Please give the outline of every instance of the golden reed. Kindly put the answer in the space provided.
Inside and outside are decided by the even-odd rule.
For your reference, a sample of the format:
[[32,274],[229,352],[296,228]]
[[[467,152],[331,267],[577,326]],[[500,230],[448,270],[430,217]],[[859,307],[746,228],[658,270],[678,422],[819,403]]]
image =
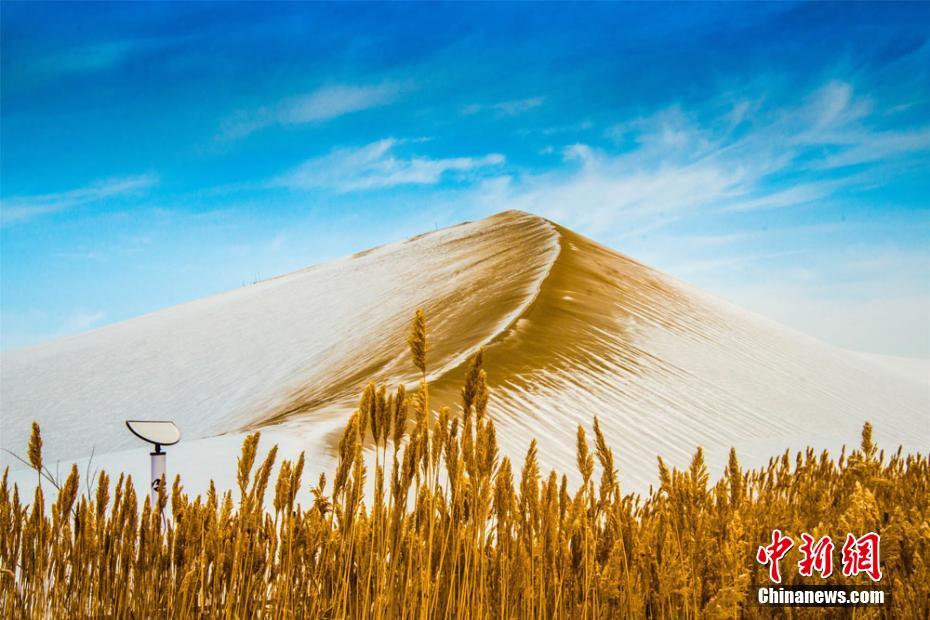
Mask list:
[[[312,506],[295,504],[305,460],[283,461],[274,486],[273,513],[266,510],[265,497],[276,456],[274,448],[256,468],[258,432],[245,438],[237,470],[238,492],[189,497],[177,477],[153,507],[147,496],[140,507],[131,479],[120,475],[112,489],[106,472],[100,474],[94,495],[78,496],[78,469],[72,469],[49,510],[40,484],[28,505],[4,473],[0,489],[0,615],[5,618],[252,618],[639,618],[767,617],[770,611],[754,605],[754,584],[766,584],[766,568],[754,562],[755,551],[776,527],[795,537],[802,531],[841,540],[845,533],[874,531],[882,534],[882,586],[892,592],[890,606],[849,611],[848,617],[930,618],[930,462],[926,456],[896,453],[888,458],[873,445],[870,425],[864,427],[860,448],[836,459],[809,449],[792,459],[787,452],[757,471],[742,471],[733,451],[723,478],[711,486],[700,449],[686,471],[671,470],[659,459],[659,486],[646,497],[622,494],[612,452],[594,419],[594,451],[582,427],[577,430],[577,464],[582,483],[571,491],[564,475],[540,472],[533,441],[516,480],[510,460],[499,458],[481,352],[470,362],[459,411],[429,409],[426,320],[418,310],[409,338],[413,361],[422,378],[416,394],[369,384],[339,443],[338,464],[331,489],[324,475],[312,486]],[[34,426],[27,459],[42,478],[41,432]],[[787,610],[790,617],[824,616],[831,610]],[[369,482],[364,447],[374,451],[374,479]],[[798,583],[797,571],[785,570],[785,584]],[[827,583],[853,583],[836,571]]]

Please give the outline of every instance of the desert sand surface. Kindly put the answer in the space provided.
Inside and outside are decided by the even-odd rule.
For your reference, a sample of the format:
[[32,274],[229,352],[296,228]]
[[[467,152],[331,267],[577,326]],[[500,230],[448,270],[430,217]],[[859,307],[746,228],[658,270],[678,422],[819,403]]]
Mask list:
[[[720,472],[730,447],[735,447],[743,465],[762,465],[773,455],[807,446],[834,451],[856,442],[863,422],[872,421],[880,446],[925,452],[930,444],[930,365],[865,355],[836,348],[720,300],[542,218],[520,212],[505,212],[477,222],[465,223],[37,347],[3,353],[0,378],[0,446],[23,455],[33,419],[43,427],[46,462],[78,463],[82,470],[124,469],[145,480],[148,450],[122,426],[125,419],[172,419],[182,428],[183,440],[169,452],[169,473],[181,472],[187,489],[198,493],[212,479],[231,487],[241,435],[256,428],[287,457],[307,451],[311,479],[334,466],[333,445],[369,380],[416,387],[417,375],[407,353],[406,330],[416,307],[425,309],[430,333],[429,372],[433,405],[456,409],[467,360],[482,346],[491,390],[490,410],[503,453],[520,462],[533,436],[538,439],[540,464],[574,476],[576,425],[590,427],[595,414],[615,451],[624,490],[640,493],[656,482],[656,456],[683,467],[699,445],[704,449],[712,476]],[[24,485],[36,478],[4,450],[0,459]]]

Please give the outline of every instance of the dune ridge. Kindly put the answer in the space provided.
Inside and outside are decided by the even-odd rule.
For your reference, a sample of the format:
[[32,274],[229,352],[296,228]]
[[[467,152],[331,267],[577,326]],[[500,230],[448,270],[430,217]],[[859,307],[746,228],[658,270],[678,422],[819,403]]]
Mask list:
[[[465,291],[458,290],[426,300],[418,306],[412,306],[393,332],[379,335],[383,348],[366,367],[348,372],[330,368],[335,386],[326,394],[308,382],[292,392],[281,405],[247,427],[258,428],[325,407],[342,410],[352,407],[367,382],[375,380],[415,387],[419,380],[410,363],[405,330],[415,308],[422,307],[428,316],[431,344],[427,379],[434,384],[464,368],[478,350],[508,331],[535,301],[559,255],[558,234],[550,222],[519,212],[504,212],[482,222],[480,236],[497,238],[491,242],[511,244],[496,257],[492,255],[479,255],[469,258],[477,263],[489,263],[487,277],[513,274],[501,273],[503,261],[522,258],[534,265],[534,269],[519,271],[518,277],[508,283],[513,289],[503,292],[487,286],[487,280],[470,283]],[[450,305],[461,303],[455,311],[450,311]],[[474,240],[467,234],[462,240]]]
[[[595,414],[616,454],[624,488],[643,491],[656,480],[656,455],[680,467],[702,446],[712,475],[719,473],[731,445],[747,467],[759,466],[775,452],[807,446],[836,451],[871,419],[879,444],[919,451],[930,445],[930,385],[784,327],[703,292],[543,218],[511,211],[383,246],[246,287],[31,349],[4,353],[0,370],[1,447],[21,451],[34,418],[44,426],[48,453],[66,461],[139,448],[121,425],[124,418],[175,419],[181,423],[185,440],[172,452],[181,470],[221,474],[203,462],[232,461],[243,431],[257,428],[292,451],[308,450],[312,474],[332,468],[334,443],[368,381],[415,386],[418,378],[407,353],[406,330],[416,307],[427,312],[431,344],[429,362],[432,403],[458,411],[465,366],[478,347],[484,347],[493,416],[502,452],[520,461],[532,437],[538,438],[540,465],[574,473],[576,425],[589,429]],[[5,453],[0,461],[16,466]]]
[[[591,416],[598,415],[607,438],[618,447],[621,473],[633,489],[644,489],[655,480],[655,456],[660,455],[673,463],[684,465],[698,446],[705,448],[712,470],[721,471],[728,448],[737,447],[741,458],[759,466],[774,450],[799,449],[809,444],[834,451],[867,420],[873,420],[885,445],[901,445],[910,450],[922,450],[930,438],[925,412],[930,404],[930,391],[900,375],[860,362],[857,355],[830,346],[706,294],[555,224],[561,248],[535,298],[514,321],[483,344],[499,438],[506,452],[519,457],[532,436],[539,440],[541,464],[561,469],[574,458],[574,444],[569,440],[579,423],[590,431]],[[433,402],[457,408],[465,370],[464,363],[435,378],[431,390]]]
[[[416,307],[424,307],[431,317],[432,367],[438,371],[449,363],[457,363],[510,319],[532,295],[558,250],[552,226],[539,218],[512,213],[428,233],[228,292],[24,350],[3,352],[0,367],[1,447],[21,451],[33,419],[55,432],[46,434],[48,453],[64,459],[131,448],[136,443],[121,424],[124,419],[174,419],[182,422],[185,442],[301,418],[305,423],[337,425],[369,380],[412,383],[416,377],[406,357],[406,327]],[[4,452],[0,462],[15,464]]]

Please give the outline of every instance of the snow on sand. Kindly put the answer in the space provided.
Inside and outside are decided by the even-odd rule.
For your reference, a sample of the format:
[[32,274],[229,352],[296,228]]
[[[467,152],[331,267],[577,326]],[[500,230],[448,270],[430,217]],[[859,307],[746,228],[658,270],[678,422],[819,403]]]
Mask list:
[[[575,427],[598,417],[616,453],[626,491],[643,491],[656,480],[656,455],[683,467],[699,444],[705,449],[712,474],[719,473],[730,446],[735,446],[744,464],[759,465],[788,448],[832,449],[856,442],[863,421],[871,420],[883,447],[925,451],[930,444],[930,383],[893,367],[827,345],[728,304],[538,217],[509,211],[479,222],[456,226],[36,348],[4,353],[0,370],[0,446],[23,454],[33,418],[43,426],[47,461],[62,460],[62,472],[76,459],[84,470],[90,451],[96,452],[92,467],[131,470],[137,481],[147,478],[147,450],[123,428],[123,419],[174,419],[183,430],[183,442],[169,451],[169,475],[181,470],[186,489],[200,493],[213,477],[221,488],[233,485],[236,456],[244,431],[260,427],[265,448],[279,442],[284,458],[305,450],[309,459],[305,488],[335,463],[332,448],[367,381],[415,384],[416,376],[406,353],[405,330],[415,307],[425,307],[429,321],[434,405],[457,405],[466,358],[483,345],[492,394],[491,410],[503,451],[520,462],[532,436],[539,439],[541,465],[574,474]],[[13,479],[26,483],[35,476],[18,470]],[[4,453],[0,462],[21,466]]]

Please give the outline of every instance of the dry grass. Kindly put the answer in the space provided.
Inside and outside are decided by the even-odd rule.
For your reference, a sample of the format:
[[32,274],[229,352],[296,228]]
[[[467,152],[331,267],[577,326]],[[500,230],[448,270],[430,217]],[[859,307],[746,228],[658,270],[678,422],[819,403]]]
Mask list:
[[[276,451],[257,464],[258,433],[245,439],[237,470],[238,494],[187,496],[178,478],[153,507],[147,497],[140,507],[132,482],[121,475],[113,488],[105,472],[97,480],[95,497],[78,497],[78,470],[74,468],[49,509],[40,485],[28,506],[3,475],[0,496],[0,615],[9,618],[60,617],[306,617],[415,618],[462,616],[482,618],[753,617],[769,615],[754,604],[753,583],[766,583],[766,569],[754,562],[755,549],[778,527],[797,538],[801,531],[842,539],[847,532],[881,532],[884,587],[894,591],[890,607],[855,611],[856,616],[930,617],[930,462],[925,456],[883,455],[872,443],[870,426],[865,426],[860,448],[835,460],[812,451],[773,458],[765,469],[744,472],[732,452],[725,476],[711,486],[700,449],[686,471],[670,470],[659,460],[660,487],[647,497],[622,495],[612,454],[595,419],[593,450],[583,429],[577,432],[577,464],[583,483],[569,490],[565,476],[538,471],[535,441],[519,466],[498,455],[480,352],[467,372],[460,410],[430,411],[425,321],[419,312],[409,338],[414,362],[423,379],[416,394],[369,385],[345,430],[332,487],[323,476],[312,486],[312,506],[296,505],[304,459],[283,462],[273,487],[273,513],[264,508]],[[41,471],[41,434],[36,426],[28,451],[30,463]],[[369,472],[363,454],[365,446],[374,446],[374,472]],[[786,583],[798,582],[797,570],[785,564]],[[836,573],[830,583],[852,583]],[[809,609],[799,617],[825,613]]]

